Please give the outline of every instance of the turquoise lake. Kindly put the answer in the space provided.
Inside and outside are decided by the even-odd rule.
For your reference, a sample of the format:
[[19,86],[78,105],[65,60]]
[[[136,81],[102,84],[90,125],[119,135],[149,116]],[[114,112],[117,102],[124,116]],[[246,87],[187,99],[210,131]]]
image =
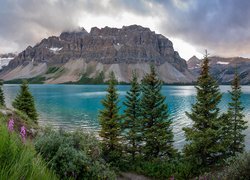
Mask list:
[[[97,132],[99,128],[98,118],[98,111],[102,108],[101,101],[104,97],[106,93],[105,91],[106,87],[105,85],[30,85],[30,89],[35,99],[37,109],[39,113],[39,124],[43,126],[53,126],[55,129],[60,127],[71,130],[81,127],[87,131]],[[166,102],[169,108],[169,113],[173,121],[173,130],[175,138],[175,147],[181,148],[185,142],[184,131],[183,133],[182,128],[191,125],[191,120],[186,117],[185,111],[191,111],[191,106],[195,101],[196,90],[195,90],[194,86],[163,86],[162,93],[167,97]],[[243,94],[242,97],[242,102],[245,107],[244,111],[249,128],[245,131],[246,135],[246,145],[247,149],[250,149],[250,86],[243,86],[242,89]],[[11,103],[14,99],[19,89],[19,85],[4,85],[4,89],[7,106],[11,108]],[[222,112],[226,110],[227,104],[230,100],[228,90],[230,90],[230,86],[220,86],[223,97],[220,106]],[[121,107],[123,101],[127,90],[131,87],[127,85],[121,85],[117,87],[120,99],[120,103]]]

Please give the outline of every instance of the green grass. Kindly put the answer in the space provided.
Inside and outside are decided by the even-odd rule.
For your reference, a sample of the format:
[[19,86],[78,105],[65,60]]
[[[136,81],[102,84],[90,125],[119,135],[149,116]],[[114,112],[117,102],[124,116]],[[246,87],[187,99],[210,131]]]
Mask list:
[[46,165],[43,161],[40,156],[36,155],[36,151],[34,149],[32,144],[27,141],[24,145],[22,142],[19,135],[14,132],[10,133],[7,128],[7,124],[2,122],[4,118],[1,114],[0,117],[0,172],[0,179],[6,180],[25,179],[52,179],[57,179],[53,172],[48,169]]

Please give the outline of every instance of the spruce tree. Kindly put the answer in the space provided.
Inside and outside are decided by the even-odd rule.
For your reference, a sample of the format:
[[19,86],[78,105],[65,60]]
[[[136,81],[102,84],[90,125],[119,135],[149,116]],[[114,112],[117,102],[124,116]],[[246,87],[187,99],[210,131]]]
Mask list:
[[4,82],[0,81],[0,106],[5,106],[5,99],[3,90],[2,86],[3,88],[3,83]]
[[26,114],[28,117],[36,122],[37,122],[38,116],[37,112],[36,111],[34,99],[32,95],[29,90],[28,82],[25,79],[20,87],[20,88],[19,92],[12,104],[14,108],[15,108]]
[[131,87],[129,91],[128,91],[126,95],[126,99],[123,104],[124,104],[126,108],[124,111],[124,121],[122,127],[124,132],[124,136],[126,143],[126,151],[130,154],[131,154],[133,161],[135,158],[136,153],[140,152],[141,136],[141,123],[140,102],[140,86],[138,82],[137,75],[134,71],[133,74],[131,82]]
[[146,158],[155,158],[164,157],[168,158],[173,156],[175,152],[173,145],[173,135],[171,125],[172,121],[169,117],[167,105],[165,103],[165,99],[166,97],[161,94],[162,81],[158,79],[155,68],[152,64],[151,68],[151,72],[148,74],[146,74],[142,81],[142,92],[141,103],[142,125],[142,132],[143,140],[145,144],[142,149],[144,154]]
[[119,101],[116,86],[117,80],[116,82],[115,76],[113,72],[111,72],[109,76],[109,84],[107,89],[107,93],[106,97],[102,100],[102,104],[104,107],[104,109],[100,111],[99,115],[99,119],[101,127],[99,134],[102,139],[102,146],[105,159],[110,162],[114,162],[115,161],[120,157],[121,153],[120,141],[121,131],[121,126],[120,122],[121,118],[119,114],[119,109],[121,108],[117,106]]
[[244,144],[244,140],[245,136],[243,133],[244,130],[247,129],[246,121],[243,119],[244,117],[243,111],[244,107],[243,107],[240,99],[241,97],[241,91],[240,80],[237,72],[235,72],[235,75],[231,86],[232,90],[229,92],[231,97],[231,101],[229,104],[229,106],[227,114],[228,119],[227,120],[227,136],[229,136],[228,146],[227,150],[228,150],[229,155],[234,155],[237,153],[242,153],[244,150],[245,145]]
[[186,115],[191,119],[193,123],[191,127],[187,127],[183,129],[185,133],[187,143],[184,148],[184,152],[187,157],[191,157],[197,165],[202,165],[203,167],[214,163],[219,159],[223,152],[224,148],[221,142],[221,138],[223,123],[219,114],[219,110],[218,105],[221,100],[222,95],[220,92],[217,82],[213,79],[209,73],[209,60],[206,53],[203,62],[201,69],[201,72],[197,82],[196,89],[197,90],[196,103],[192,105],[191,113],[186,112]]

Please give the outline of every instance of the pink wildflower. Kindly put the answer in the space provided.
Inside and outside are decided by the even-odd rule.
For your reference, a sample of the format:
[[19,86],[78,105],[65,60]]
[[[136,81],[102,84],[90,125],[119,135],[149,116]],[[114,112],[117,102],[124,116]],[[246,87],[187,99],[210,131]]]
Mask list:
[[24,126],[22,126],[21,129],[20,134],[22,138],[22,141],[25,142],[26,138],[26,130]]
[[14,130],[14,122],[13,118],[11,118],[8,123],[8,128],[9,132],[15,131]]

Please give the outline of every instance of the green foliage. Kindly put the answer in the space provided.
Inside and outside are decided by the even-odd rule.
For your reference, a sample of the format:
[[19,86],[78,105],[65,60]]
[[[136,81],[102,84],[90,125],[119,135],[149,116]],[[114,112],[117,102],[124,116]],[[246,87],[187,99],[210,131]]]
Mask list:
[[46,73],[47,74],[52,74],[56,72],[61,68],[59,67],[54,67],[56,66],[52,67],[49,67]]
[[7,81],[5,81],[5,84],[21,84],[24,80],[28,82],[30,84],[43,84],[46,79],[45,77],[41,76],[36,76],[36,77],[25,79],[15,79]]
[[75,83],[75,82],[72,84],[103,84],[104,82],[104,72],[102,72],[104,71],[100,72],[97,76],[93,78],[89,78],[87,73],[83,74],[80,80]]
[[134,172],[138,174],[142,174],[146,176],[155,178],[156,179],[170,179],[168,178],[173,177],[176,179],[190,179],[196,175],[197,175],[196,171],[197,167],[196,167],[189,161],[185,159],[181,158],[173,159],[170,161],[166,159],[157,159],[145,160],[145,158],[137,156],[135,160],[133,161],[124,161],[122,165],[121,166],[121,170],[125,172]]
[[101,127],[99,134],[102,139],[102,144],[104,156],[106,160],[110,162],[114,162],[118,160],[118,159],[121,155],[121,150],[120,139],[121,131],[120,122],[121,118],[119,114],[118,100],[118,96],[116,86],[115,88],[116,82],[115,77],[113,72],[110,73],[109,85],[107,89],[107,93],[106,97],[102,100],[102,104],[104,108],[104,109],[100,111],[99,115],[99,119]]
[[224,166],[220,169],[214,172],[210,170],[212,172],[208,172],[199,177],[201,178],[199,179],[214,179],[233,180],[248,180],[250,176],[250,153],[245,152],[241,154],[239,154],[239,153],[229,158],[224,162]]
[[227,163],[229,164],[226,168],[224,172],[225,174],[224,178],[225,177],[229,180],[242,180],[249,179],[250,175],[250,153],[246,153],[246,152],[242,154],[237,154],[236,156],[229,159],[228,159]]
[[5,99],[3,89],[3,84],[1,80],[0,83],[0,106],[5,106]]
[[22,86],[21,84],[20,90],[16,98],[13,102],[12,104],[14,108],[21,111],[26,114],[29,118],[36,122],[38,118],[38,115],[35,108],[35,103],[32,94],[30,93],[27,81],[23,81]]
[[131,89],[127,92],[126,99],[123,104],[127,107],[124,111],[124,119],[122,125],[126,147],[125,149],[132,157],[132,159],[135,159],[135,155],[140,152],[141,138],[142,140],[141,133],[142,129],[141,124],[142,124],[141,120],[140,103],[140,86],[138,82],[136,73],[134,71],[133,76],[131,82]]
[[14,132],[10,133],[8,132],[6,123],[2,123],[3,116],[0,115],[0,143],[0,179],[49,179],[54,180],[52,179],[57,179],[53,173],[47,169],[46,164],[41,160],[40,156],[37,156],[35,151],[32,145],[28,142],[25,144],[22,143],[20,137]]
[[169,117],[167,105],[165,103],[165,97],[160,93],[162,86],[162,81],[157,78],[155,67],[151,65],[151,72],[148,74],[146,74],[142,81],[142,87],[141,108],[141,112],[143,120],[142,121],[142,137],[145,144],[142,148],[144,154],[145,152],[145,158],[149,159],[153,157],[153,158],[160,157],[172,157],[175,153],[173,146],[173,135],[171,125],[172,122]]
[[77,179],[114,179],[115,175],[113,171],[110,170],[108,166],[101,157],[101,149],[97,140],[94,136],[78,131],[71,133],[67,133],[63,131],[57,131],[47,130],[36,139],[35,146],[38,153],[47,161],[49,166],[59,175],[61,179],[66,179],[70,178]]
[[244,144],[244,140],[245,136],[243,133],[244,130],[247,129],[246,121],[242,118],[244,118],[243,110],[244,108],[240,100],[241,94],[240,80],[238,75],[236,72],[231,87],[233,89],[229,92],[231,96],[231,101],[229,104],[228,112],[227,113],[225,117],[224,115],[225,126],[223,136],[224,141],[227,146],[227,156],[234,155],[237,153],[242,153],[244,150],[245,145]]
[[196,89],[197,90],[196,103],[192,107],[191,113],[186,113],[189,118],[193,121],[192,127],[188,127],[183,129],[185,131],[186,139],[187,143],[184,148],[185,155],[188,157],[193,157],[194,163],[203,167],[211,164],[215,164],[222,154],[225,149],[221,142],[223,137],[221,137],[222,133],[223,123],[219,115],[219,110],[218,105],[220,101],[222,96],[220,92],[219,87],[215,80],[210,76],[209,71],[209,61],[207,56],[205,56],[202,67],[200,76],[198,79]]

